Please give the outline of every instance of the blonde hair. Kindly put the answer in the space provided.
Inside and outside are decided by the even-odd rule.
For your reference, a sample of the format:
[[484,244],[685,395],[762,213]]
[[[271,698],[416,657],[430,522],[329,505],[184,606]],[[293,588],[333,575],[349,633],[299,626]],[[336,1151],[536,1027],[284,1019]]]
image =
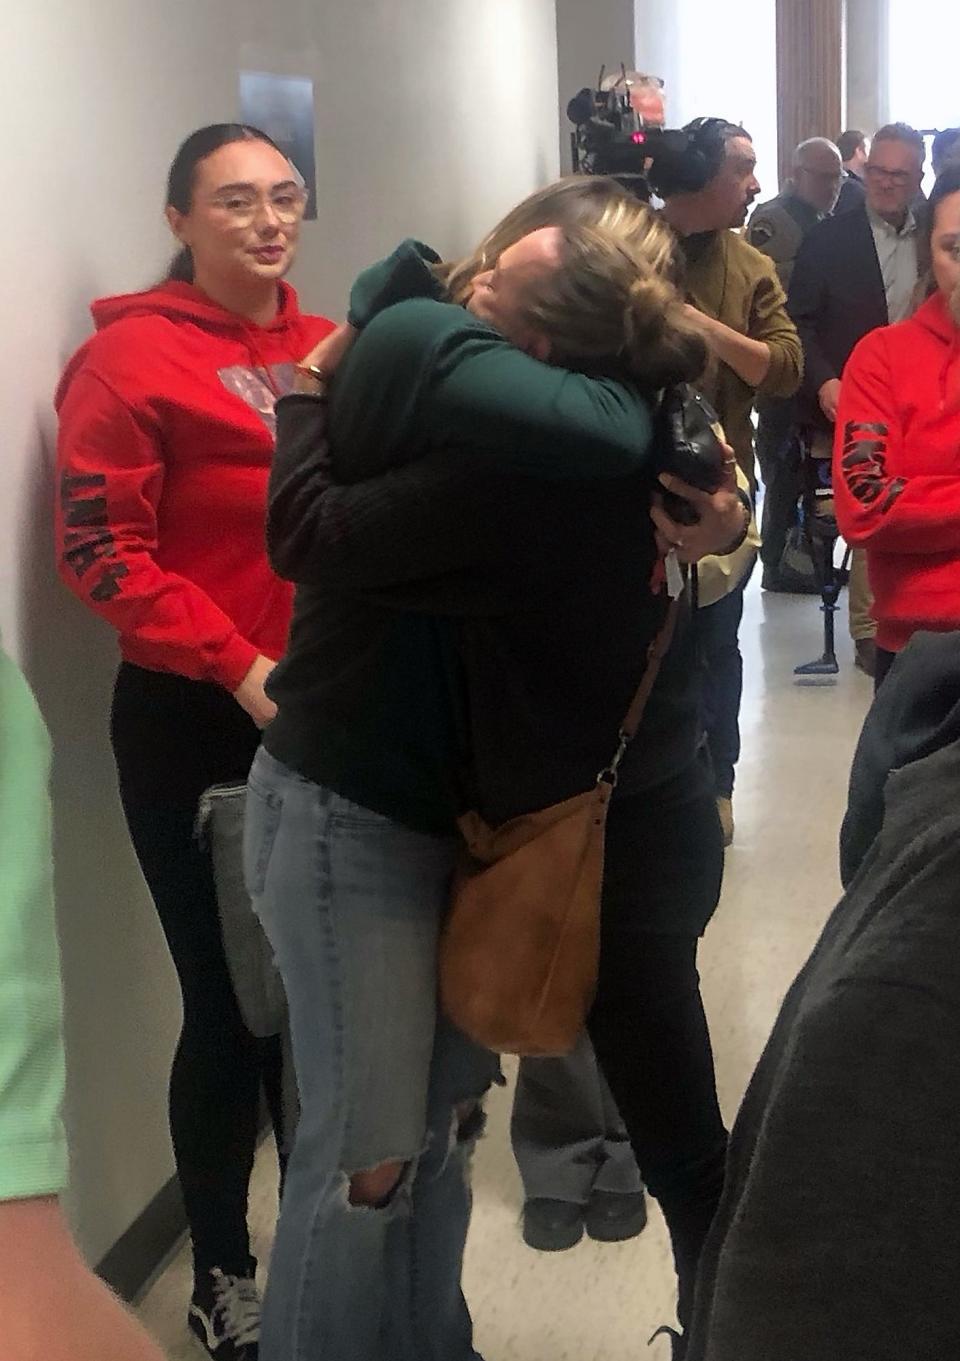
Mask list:
[[551,361],[566,367],[626,374],[647,387],[658,388],[675,381],[695,379],[706,363],[706,346],[700,334],[684,319],[682,300],[674,282],[678,274],[675,236],[657,214],[609,178],[570,176],[535,192],[510,212],[465,260],[440,268],[452,301],[463,304],[469,299],[475,276],[495,266],[501,254],[526,236],[545,227],[558,227],[561,235],[561,266],[541,280],[525,301],[525,320],[551,340]]
[[696,379],[704,370],[707,354],[704,338],[684,319],[681,300],[672,283],[652,266],[642,243],[619,236],[608,228],[577,225],[560,229],[560,266],[539,278],[535,288],[529,287],[522,305],[524,320],[531,329],[550,338],[550,362],[566,368],[631,377],[647,389],[659,389],[676,381]]
[[440,267],[452,301],[463,304],[470,298],[474,276],[496,266],[501,254],[526,236],[545,227],[592,226],[606,228],[618,235],[648,245],[654,267],[668,273],[673,266],[674,240],[670,231],[647,207],[612,179],[607,177],[567,176],[531,194],[504,217],[481,242],[475,251],[463,261]]

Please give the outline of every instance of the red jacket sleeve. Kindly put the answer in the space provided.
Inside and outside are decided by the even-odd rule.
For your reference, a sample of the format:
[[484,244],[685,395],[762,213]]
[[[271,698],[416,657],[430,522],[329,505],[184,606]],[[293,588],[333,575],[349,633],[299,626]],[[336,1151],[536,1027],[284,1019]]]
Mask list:
[[163,486],[164,466],[160,434],[147,413],[131,410],[96,373],[83,369],[71,380],[61,405],[57,468],[56,538],[59,573],[68,587],[125,639],[135,640],[138,659],[146,666],[236,689],[257,656],[257,648],[240,636],[232,622],[198,585],[165,570],[157,563],[157,510]]
[[[855,349],[844,370],[835,437],[833,475],[837,521],[841,534],[849,543],[890,553],[925,554],[956,552],[960,534],[960,477],[943,474],[903,474],[903,429],[896,396],[897,383],[903,381],[890,362],[886,336],[880,331],[871,333]],[[922,450],[911,446],[911,463],[922,460]]]

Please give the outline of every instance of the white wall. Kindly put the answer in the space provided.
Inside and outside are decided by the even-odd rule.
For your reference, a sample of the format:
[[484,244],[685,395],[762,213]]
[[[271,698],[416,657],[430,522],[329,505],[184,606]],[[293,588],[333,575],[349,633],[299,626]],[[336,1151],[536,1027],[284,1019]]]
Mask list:
[[7,204],[0,221],[5,303],[5,361],[0,367],[0,416],[5,444],[0,469],[0,631],[35,685],[55,741],[54,791],[58,885],[67,1005],[69,1075],[68,1118],[73,1164],[73,1209],[84,1248],[96,1260],[127,1227],[172,1173],[166,1118],[166,1081],[180,1016],[174,976],[121,823],[105,726],[115,655],[112,635],[69,597],[53,577],[50,542],[54,424],[50,401],[59,368],[88,329],[87,304],[93,296],[140,287],[158,276],[170,249],[160,215],[166,168],[180,138],[200,124],[235,117],[238,67],[310,75],[316,80],[320,218],[305,227],[297,282],[307,307],[339,315],[354,271],[412,231],[449,254],[468,248],[509,206],[557,171],[556,38],[554,0],[366,0],[289,0],[267,5],[252,0],[42,0],[7,0],[0,58],[0,105]]
[[777,193],[777,129],[775,0],[727,0],[722,5],[701,0],[636,0],[636,61],[638,68],[661,76],[666,80],[667,126],[677,127],[699,116],[718,116],[743,124],[752,135],[758,157],[758,174],[764,199]]

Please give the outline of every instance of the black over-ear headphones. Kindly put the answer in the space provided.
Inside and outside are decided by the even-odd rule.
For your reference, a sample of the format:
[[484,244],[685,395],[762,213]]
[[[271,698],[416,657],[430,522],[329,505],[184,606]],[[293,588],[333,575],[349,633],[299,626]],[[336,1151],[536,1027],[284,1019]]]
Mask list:
[[713,179],[722,165],[726,152],[726,144],[734,127],[726,120],[713,117],[700,117],[686,125],[684,130],[688,135],[690,150],[684,160],[689,167],[691,180],[698,180],[692,192],[703,188]]

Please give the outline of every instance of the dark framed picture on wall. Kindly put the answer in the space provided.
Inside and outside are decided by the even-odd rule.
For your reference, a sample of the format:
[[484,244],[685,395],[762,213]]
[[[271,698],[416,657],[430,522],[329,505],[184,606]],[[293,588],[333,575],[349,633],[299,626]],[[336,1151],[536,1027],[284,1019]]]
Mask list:
[[314,97],[313,81],[305,77],[280,75],[265,72],[241,71],[239,81],[240,116],[242,121],[266,132],[290,159],[304,178],[309,194],[305,217],[314,221],[317,217]]

